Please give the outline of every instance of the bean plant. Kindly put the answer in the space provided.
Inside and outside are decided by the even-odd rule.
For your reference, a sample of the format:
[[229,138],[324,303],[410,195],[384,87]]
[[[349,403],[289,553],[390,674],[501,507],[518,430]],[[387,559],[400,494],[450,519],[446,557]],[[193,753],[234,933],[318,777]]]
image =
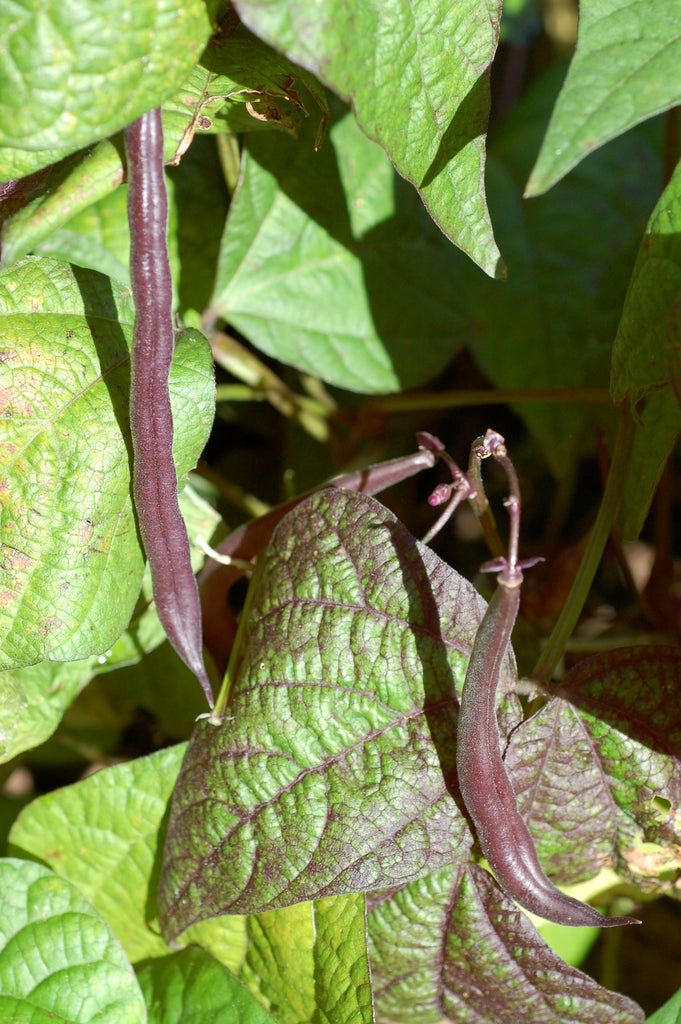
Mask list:
[[[504,1024],[667,1024],[681,1013],[677,977],[640,991],[627,971],[662,920],[677,923],[681,873],[681,660],[674,586],[675,442],[681,430],[681,193],[678,14],[674,0],[593,0],[574,12],[547,0],[256,0],[0,1],[0,836],[0,1019],[15,1022],[285,1024]],[[652,563],[648,583],[637,577],[641,557]]]

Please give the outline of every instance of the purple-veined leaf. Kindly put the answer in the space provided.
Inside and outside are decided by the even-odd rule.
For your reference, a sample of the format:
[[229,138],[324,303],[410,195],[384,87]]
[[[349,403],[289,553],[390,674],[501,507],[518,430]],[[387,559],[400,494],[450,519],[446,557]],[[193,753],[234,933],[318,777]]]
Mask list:
[[[471,836],[455,802],[454,753],[456,702],[483,603],[470,585],[414,539],[379,504],[363,496],[328,489],[303,502],[277,528],[252,594],[231,666],[233,700],[223,726],[200,722],[190,745],[173,800],[160,893],[160,916],[168,936],[175,936],[194,921],[221,913],[256,913],[311,898],[401,885],[470,856]],[[636,741],[628,738],[626,716],[620,732],[609,732],[607,744],[595,738],[598,727],[558,700],[521,728],[516,701],[506,701],[501,735],[513,735],[507,764],[546,866],[563,883],[596,875],[603,866],[618,866],[624,852],[635,857],[640,832],[624,780]],[[660,812],[644,799],[639,813],[648,813],[647,839],[665,839],[656,822]],[[507,690],[515,678],[509,662],[501,688]],[[664,756],[657,777],[674,769]],[[609,680],[609,690],[619,687],[616,672]]]
[[[681,654],[677,647],[651,646],[620,649],[585,659],[568,673],[559,691],[578,711],[585,733],[593,747],[604,790],[609,793],[618,830],[616,868],[642,888],[660,888],[660,856],[665,856],[672,878],[677,877],[681,865],[676,851],[681,843]],[[657,844],[656,850],[642,844]],[[588,769],[595,776],[594,766]]]
[[369,919],[370,954],[378,1020],[407,1024],[434,1024],[444,1019],[462,1024],[602,1024],[638,1024],[644,1017],[636,1003],[605,989],[578,970],[565,964],[544,942],[526,916],[497,887],[489,874],[477,866],[453,865],[398,890],[375,897]]
[[[220,728],[202,721],[192,739],[173,800],[159,899],[165,931],[174,936],[198,918],[226,912],[257,912],[307,899],[404,883],[469,854],[471,835],[450,791],[454,783],[455,690],[461,690],[467,657],[484,605],[472,586],[417,541],[384,508],[370,498],[332,489],[315,494],[284,519],[274,534],[233,659],[234,691],[228,718]],[[508,662],[503,684],[513,679]]]

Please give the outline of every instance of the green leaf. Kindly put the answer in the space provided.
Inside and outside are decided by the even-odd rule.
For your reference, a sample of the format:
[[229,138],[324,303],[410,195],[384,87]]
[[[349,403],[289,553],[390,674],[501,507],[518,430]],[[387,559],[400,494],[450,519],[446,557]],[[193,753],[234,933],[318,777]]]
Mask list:
[[262,351],[339,386],[362,392],[386,392],[420,384],[437,373],[460,349],[467,335],[452,257],[456,255],[424,214],[412,191],[398,179],[385,155],[362,135],[350,114],[345,114],[331,129],[330,136],[318,153],[313,152],[314,125],[307,126],[298,142],[274,133],[250,137],[240,184],[231,209],[223,242],[212,305]]
[[651,3],[624,3],[620,0],[590,0],[581,6],[577,47],[568,76],[556,106],[538,158],[527,185],[526,195],[537,195],[547,190],[590,152],[648,118],[681,102],[681,84],[678,73],[681,56],[681,37],[676,0],[655,0]]
[[2,223],[2,265],[7,266],[32,251],[44,239],[48,239],[60,227],[92,204],[114,192],[124,179],[124,165],[120,147],[107,138],[88,151],[75,153],[47,170],[44,175],[36,176],[36,185],[27,197],[10,195],[3,205],[0,215]]
[[504,277],[504,269],[493,235],[484,195],[485,133],[489,110],[489,69],[497,45],[501,4],[493,0],[459,0],[455,3],[433,0],[415,4],[407,0],[350,0],[323,0],[311,6],[303,0],[239,0],[234,4],[243,22],[256,34],[311,71],[342,98],[352,101],[358,123],[367,136],[383,147],[400,175],[414,184],[431,216],[451,241],[471,257],[489,276]]
[[313,917],[315,929],[314,961],[315,975],[315,1013],[312,1019],[313,1024],[370,1024],[373,1020],[373,1004],[367,950],[367,933],[365,899],[362,894],[317,900],[313,905]]
[[585,975],[564,963],[548,948],[526,916],[497,888],[491,876],[475,864],[466,869],[453,865],[391,893],[375,895],[369,918],[372,975],[379,1019],[405,1024],[435,1024],[444,1018],[452,1022],[484,1024],[586,1024],[641,1024],[644,1015],[637,1005],[618,993],[610,992]]
[[95,1020],[104,1024],[145,1024],[147,1017],[143,1000],[132,969],[116,939],[107,926],[73,886],[42,865],[13,859],[2,859],[0,863],[0,1015],[4,1021],[20,1024],[88,1024]]
[[274,1019],[228,970],[200,948],[192,947],[145,965],[138,973],[138,980],[147,1004],[149,1024],[256,1024],[275,1024]]
[[[35,227],[39,241],[35,244],[27,244],[26,239],[22,239],[21,254],[30,250],[37,255],[49,256],[101,273],[130,288],[129,259],[130,241],[127,212],[127,186],[122,186],[90,205],[60,227],[52,231],[45,230],[49,217],[41,217],[46,210],[36,209],[35,217],[29,225],[29,234]],[[169,187],[168,246],[174,288],[173,307],[177,309],[176,281],[180,279],[177,233],[178,210],[174,201],[173,189]],[[45,205],[49,206],[49,198]]]
[[[71,702],[95,676],[142,661],[136,681],[135,702],[142,701],[151,684],[155,683],[154,691],[158,689],[158,677],[152,674],[161,672],[165,682],[166,699],[155,709],[167,735],[187,736],[187,729],[176,730],[179,721],[186,725],[188,714],[190,725],[201,710],[202,700],[196,695],[198,703],[193,703],[195,678],[166,644],[161,660],[149,661],[143,656],[155,650],[165,639],[165,632],[160,623],[153,601],[151,575],[147,565],[144,572],[141,592],[129,626],[108,651],[79,661],[63,663],[45,662],[0,673],[0,763],[9,761],[23,751],[37,746],[51,736]],[[179,496],[180,506],[187,525],[194,569],[199,571],[206,555],[196,542],[199,537],[209,542],[220,517],[187,484]],[[192,681],[189,693],[176,685],[180,681]],[[108,686],[108,691],[117,690],[117,679]],[[181,698],[181,706],[175,706],[174,699]]]
[[240,975],[246,985],[268,1008],[279,1024],[307,1024],[313,1020],[315,1008],[314,955],[315,941],[313,903],[303,902],[289,907],[247,917],[247,942],[245,962]]
[[[43,861],[74,884],[88,898],[117,935],[131,960],[165,955],[170,951],[160,935],[156,919],[156,891],[159,855],[168,801],[175,785],[186,745],[179,745],[130,762],[102,770],[80,782],[35,799],[18,817],[9,835],[13,851]],[[187,941],[197,942],[227,967],[237,970],[243,961],[245,922],[234,916],[201,923],[186,933]]]
[[209,38],[211,27],[205,2],[193,0],[111,0],[105,6],[96,0],[84,0],[76,6],[54,0],[1,1],[0,6],[0,36],[4,41],[0,64],[0,180],[20,178],[121,129],[145,111],[159,105],[180,88]]
[[679,990],[663,1006],[646,1019],[646,1024],[678,1024],[681,1020],[681,990]]
[[484,604],[471,585],[411,536],[380,504],[366,497],[330,488],[307,499],[282,521],[273,536],[232,660],[233,698],[225,724],[198,723],[173,800],[159,894],[160,915],[165,933],[174,937],[195,920],[224,912],[260,912],[303,900],[394,885],[469,855],[470,835],[451,792],[456,699]]
[[612,354],[611,389],[614,402],[621,403],[627,400],[634,406],[651,391],[670,386],[670,355],[678,359],[678,352],[670,353],[668,333],[670,315],[681,290],[681,162],[659,200],[648,222],[634,267]]
[[[50,232],[41,232],[37,244],[29,244],[27,239],[22,239],[22,250],[34,252],[39,255],[54,257],[81,267],[98,271],[123,285],[130,286],[129,265],[129,234],[127,218],[127,186],[121,186],[98,201],[90,203],[86,208]],[[174,237],[171,232],[168,239],[172,266],[176,271],[177,263],[173,258],[173,245]],[[5,237],[3,233],[3,255],[7,255],[4,246]],[[9,258],[5,259],[6,266],[13,261]],[[169,196],[173,214],[172,200]]]
[[155,924],[155,864],[161,824],[180,766],[186,745],[178,745],[115,767],[104,769],[78,783],[37,798],[19,816],[10,833],[10,849],[13,854],[38,858],[78,887],[116,934],[131,961],[164,955],[169,951]]
[[0,672],[0,763],[8,762],[20,753],[38,745],[52,735],[66,709],[92,678],[97,669],[97,657],[88,660],[61,664],[46,662],[31,666]]
[[[489,380],[499,388],[572,388],[576,393],[574,402],[518,402],[516,406],[542,449],[553,472],[559,477],[593,435],[594,425],[608,429],[615,413],[605,395],[612,344],[642,230],[657,196],[659,125],[644,127],[594,155],[548,196],[523,202],[521,189],[560,83],[560,67],[538,83],[499,132],[490,149],[488,176],[490,205],[511,272],[508,283],[490,282],[431,228],[410,191],[346,117],[336,124],[319,154],[310,154],[311,130],[299,144],[271,135],[250,140],[241,187],[235,198],[224,239],[214,304],[250,340],[269,354],[355,391],[387,391],[419,384],[441,369],[465,342]],[[598,386],[604,390],[600,404],[588,400]]]
[[618,515],[618,528],[625,537],[637,537],[668,456],[681,430],[681,422],[676,383],[681,356],[675,325],[679,317],[678,300],[681,293],[681,164],[679,164],[653,211],[641,242],[613,347],[611,371],[611,392],[616,403],[629,402],[639,414],[631,459],[623,491],[623,499]]
[[615,528],[623,540],[636,540],[639,536],[668,458],[681,431],[681,409],[674,391],[670,387],[646,396],[640,404],[631,450],[622,487],[622,497],[615,522]]
[[373,1012],[367,948],[366,921],[364,895],[356,894],[303,903],[247,918],[248,943],[245,963],[241,975],[247,985],[269,1009],[279,1024],[372,1024]]
[[[26,258],[0,276],[0,313],[4,338],[0,384],[8,398],[0,439],[0,493],[3,507],[2,536],[5,575],[0,596],[1,668],[19,667],[45,660],[73,660],[106,651],[124,630],[133,611],[142,579],[143,563],[131,502],[128,420],[129,339],[132,333],[133,312],[128,293],[104,277],[48,259]],[[171,394],[176,430],[173,450],[180,479],[194,464],[211,428],[213,403],[212,361],[207,343],[196,331],[179,335],[171,376]]]
[[[591,449],[595,426],[610,431],[616,412],[606,401],[612,345],[643,228],[656,199],[662,170],[660,156],[661,125],[645,125],[592,156],[547,195],[527,202],[521,191],[561,80],[562,64],[536,82],[502,126],[490,148],[488,167],[488,196],[498,238],[508,262],[509,280],[503,284],[482,279],[460,279],[458,291],[466,294],[471,326],[469,345],[479,366],[495,386],[507,389],[575,389],[573,401],[517,402],[515,407],[531,431],[554,474],[560,478],[587,444]],[[603,402],[589,401],[595,388],[603,389]]]

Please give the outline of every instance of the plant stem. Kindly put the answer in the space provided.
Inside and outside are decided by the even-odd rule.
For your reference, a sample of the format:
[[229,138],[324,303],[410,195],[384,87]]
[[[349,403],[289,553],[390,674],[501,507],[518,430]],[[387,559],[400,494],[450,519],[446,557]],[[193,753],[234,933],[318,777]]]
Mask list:
[[612,403],[608,389],[594,388],[537,389],[527,388],[525,389],[482,389],[459,391],[445,391],[433,393],[419,392],[383,396],[367,400],[364,408],[368,412],[386,414],[419,411],[437,410],[449,408],[534,401],[549,402],[594,403]]
[[582,611],[605,547],[622,495],[622,488],[631,451],[635,424],[628,407],[623,405],[613,452],[613,456],[603,497],[585,552],[567,599],[550,637],[536,664],[532,678],[537,681],[546,683],[550,680],[561,657]]

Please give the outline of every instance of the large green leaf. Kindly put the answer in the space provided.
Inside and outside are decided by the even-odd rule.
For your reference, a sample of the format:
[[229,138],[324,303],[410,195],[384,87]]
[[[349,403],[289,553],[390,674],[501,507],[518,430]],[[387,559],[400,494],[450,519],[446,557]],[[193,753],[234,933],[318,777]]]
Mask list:
[[239,1024],[275,1024],[275,1020],[228,970],[200,948],[191,947],[164,958],[158,959],[142,968],[138,974],[138,981],[147,1003],[149,1024]]
[[247,985],[269,1009],[279,1024],[371,1024],[373,1013],[367,946],[365,899],[360,893],[303,903],[247,918],[247,955],[240,975]]
[[422,383],[439,371],[463,345],[465,330],[452,250],[426,216],[410,189],[397,178],[383,152],[364,137],[347,113],[335,124],[319,153],[312,150],[316,128],[312,123],[302,132],[299,142],[278,134],[258,135],[249,139],[241,180],[230,213],[223,241],[212,305],[263,351],[341,387],[363,392],[392,391]]
[[[131,619],[125,631],[111,647],[98,655],[77,661],[64,663],[48,662],[0,672],[0,763],[11,760],[23,751],[37,746],[51,736],[71,702],[94,677],[142,661],[134,684],[137,688],[136,699],[143,701],[150,688],[149,674],[159,670],[159,661],[149,661],[145,656],[162,644],[166,636],[158,618],[152,592],[151,574],[147,564],[144,573],[141,592]],[[167,644],[168,649],[161,653],[166,676],[165,685],[166,700],[155,710],[168,735],[187,735],[186,728],[177,731],[178,720],[185,714],[192,721],[192,699],[182,687],[182,683],[196,680]],[[193,565],[197,572],[205,560],[204,551],[196,544],[199,538],[210,542],[219,516],[187,485],[178,498],[188,531]],[[201,710],[199,701],[193,711],[194,718]],[[108,689],[116,688],[117,678]],[[181,706],[175,703],[181,697]]]
[[11,853],[39,858],[78,887],[116,934],[131,961],[167,954],[168,948],[158,932],[154,911],[155,858],[159,839],[159,828],[179,769],[184,749],[181,745],[97,773],[79,783],[37,798],[19,816],[10,833]]
[[[0,207],[3,266],[42,246],[43,253],[72,256],[72,262],[100,270],[127,284],[128,229],[124,193],[116,188],[125,178],[124,142],[120,135],[75,153],[28,179],[17,183],[17,190],[8,193]],[[300,120],[307,112],[299,93],[291,84],[294,77],[301,77],[324,110],[325,99],[312,77],[249,35],[239,39],[219,37],[208,48],[179,91],[175,92],[163,106],[164,154],[167,161],[179,162],[196,132],[205,132],[211,124],[223,131],[232,129],[229,110],[251,108],[253,115],[246,113],[239,130],[277,123],[272,119],[261,121],[258,104],[289,102]],[[215,217],[215,205],[205,203],[206,185],[204,181],[200,222],[211,236],[221,232],[222,224]],[[172,245],[174,210],[171,206],[170,240]],[[197,299],[192,308],[203,309]],[[288,123],[282,111],[280,123]],[[210,293],[210,280],[207,286],[206,301]]]
[[[12,851],[43,861],[63,877],[69,879],[88,898],[116,934],[131,960],[168,955],[169,949],[157,930],[155,889],[158,877],[159,844],[169,797],[176,782],[185,748],[182,744],[137,760],[105,769],[81,782],[35,799],[17,819],[9,835]],[[186,935],[187,941],[198,942],[234,971],[242,964],[244,945],[244,922],[236,916],[200,924]]]
[[449,245],[427,220],[413,194],[377,150],[361,136],[347,116],[335,124],[320,153],[312,153],[312,128],[298,142],[270,135],[250,139],[242,177],[225,233],[213,304],[255,344],[269,354],[348,388],[364,391],[388,391],[424,383],[466,343],[492,384],[501,388],[583,388],[586,401],[569,404],[526,402],[517,406],[557,476],[593,434],[593,425],[609,426],[615,410],[587,401],[596,386],[606,390],[612,343],[640,236],[657,195],[656,181],[661,169],[658,125],[644,127],[594,155],[548,196],[523,202],[522,188],[560,83],[560,66],[531,89],[490,146],[488,177],[490,205],[511,271],[508,283],[490,281]]
[[637,1005],[618,993],[609,992],[583,973],[564,963],[547,947],[523,913],[494,887],[490,875],[474,864],[467,869],[452,865],[396,891],[372,898],[373,909],[369,915],[371,960],[378,1018],[402,1024],[435,1024],[443,1019],[458,1024],[560,1024],[641,1024],[644,1015]]
[[485,134],[489,108],[489,69],[497,44],[501,4],[491,0],[427,0],[417,3],[407,0],[323,0],[313,4],[304,0],[237,0],[235,5],[243,22],[262,38],[311,71],[340,96],[352,102],[361,129],[384,148],[399,173],[416,186],[428,210],[445,234],[491,276],[504,276],[504,269],[493,236],[484,194]]
[[119,943],[105,923],[72,885],[41,864],[4,858],[0,863],[0,1016],[3,1021],[19,1024],[92,1024],[145,1024],[147,1017],[143,998],[131,967]]
[[[0,666],[4,669],[50,660],[67,661],[105,652],[123,632],[132,614],[142,580],[143,558],[135,524],[130,489],[130,458],[128,424],[129,339],[132,333],[133,311],[128,293],[106,278],[48,259],[27,258],[0,275],[0,317],[4,345],[0,379],[4,404],[0,454],[4,576],[0,599]],[[173,449],[180,479],[193,466],[211,428],[213,405],[212,362],[208,345],[195,331],[179,337],[170,381],[176,431]]]
[[648,393],[671,385],[671,359],[679,360],[679,352],[670,346],[669,325],[674,305],[681,292],[681,163],[679,163],[648,221],[633,270],[612,353],[611,388],[613,398],[618,404],[628,400],[633,407]]
[[211,26],[205,0],[109,0],[105,5],[97,0],[84,0],[76,5],[53,0],[2,0],[0,7],[0,130],[0,180],[20,178],[120,129],[147,110],[158,105],[180,88],[209,38]]
[[[159,897],[164,932],[174,937],[195,920],[226,912],[258,912],[312,898],[384,887],[418,877],[446,863],[469,856],[471,837],[452,794],[456,697],[484,604],[471,585],[416,540],[377,501],[331,488],[308,499],[282,521],[272,539],[233,660],[234,696],[225,724],[198,723],[173,798]],[[513,703],[509,721],[517,721],[517,705]]]
[[538,158],[527,185],[527,195],[536,195],[547,190],[590,152],[653,115],[669,109],[681,101],[681,80],[678,70],[681,60],[681,33],[677,0],[649,0],[645,3],[616,0],[589,0],[581,5],[577,46],[566,82],[556,106]]
[[681,346],[678,341],[679,299],[681,292],[681,164],[679,164],[653,211],[641,242],[613,347],[611,370],[611,390],[614,401],[640,407],[632,454],[624,486],[618,521],[619,528],[626,537],[638,536],[664,465],[681,429],[678,382],[681,378]]

